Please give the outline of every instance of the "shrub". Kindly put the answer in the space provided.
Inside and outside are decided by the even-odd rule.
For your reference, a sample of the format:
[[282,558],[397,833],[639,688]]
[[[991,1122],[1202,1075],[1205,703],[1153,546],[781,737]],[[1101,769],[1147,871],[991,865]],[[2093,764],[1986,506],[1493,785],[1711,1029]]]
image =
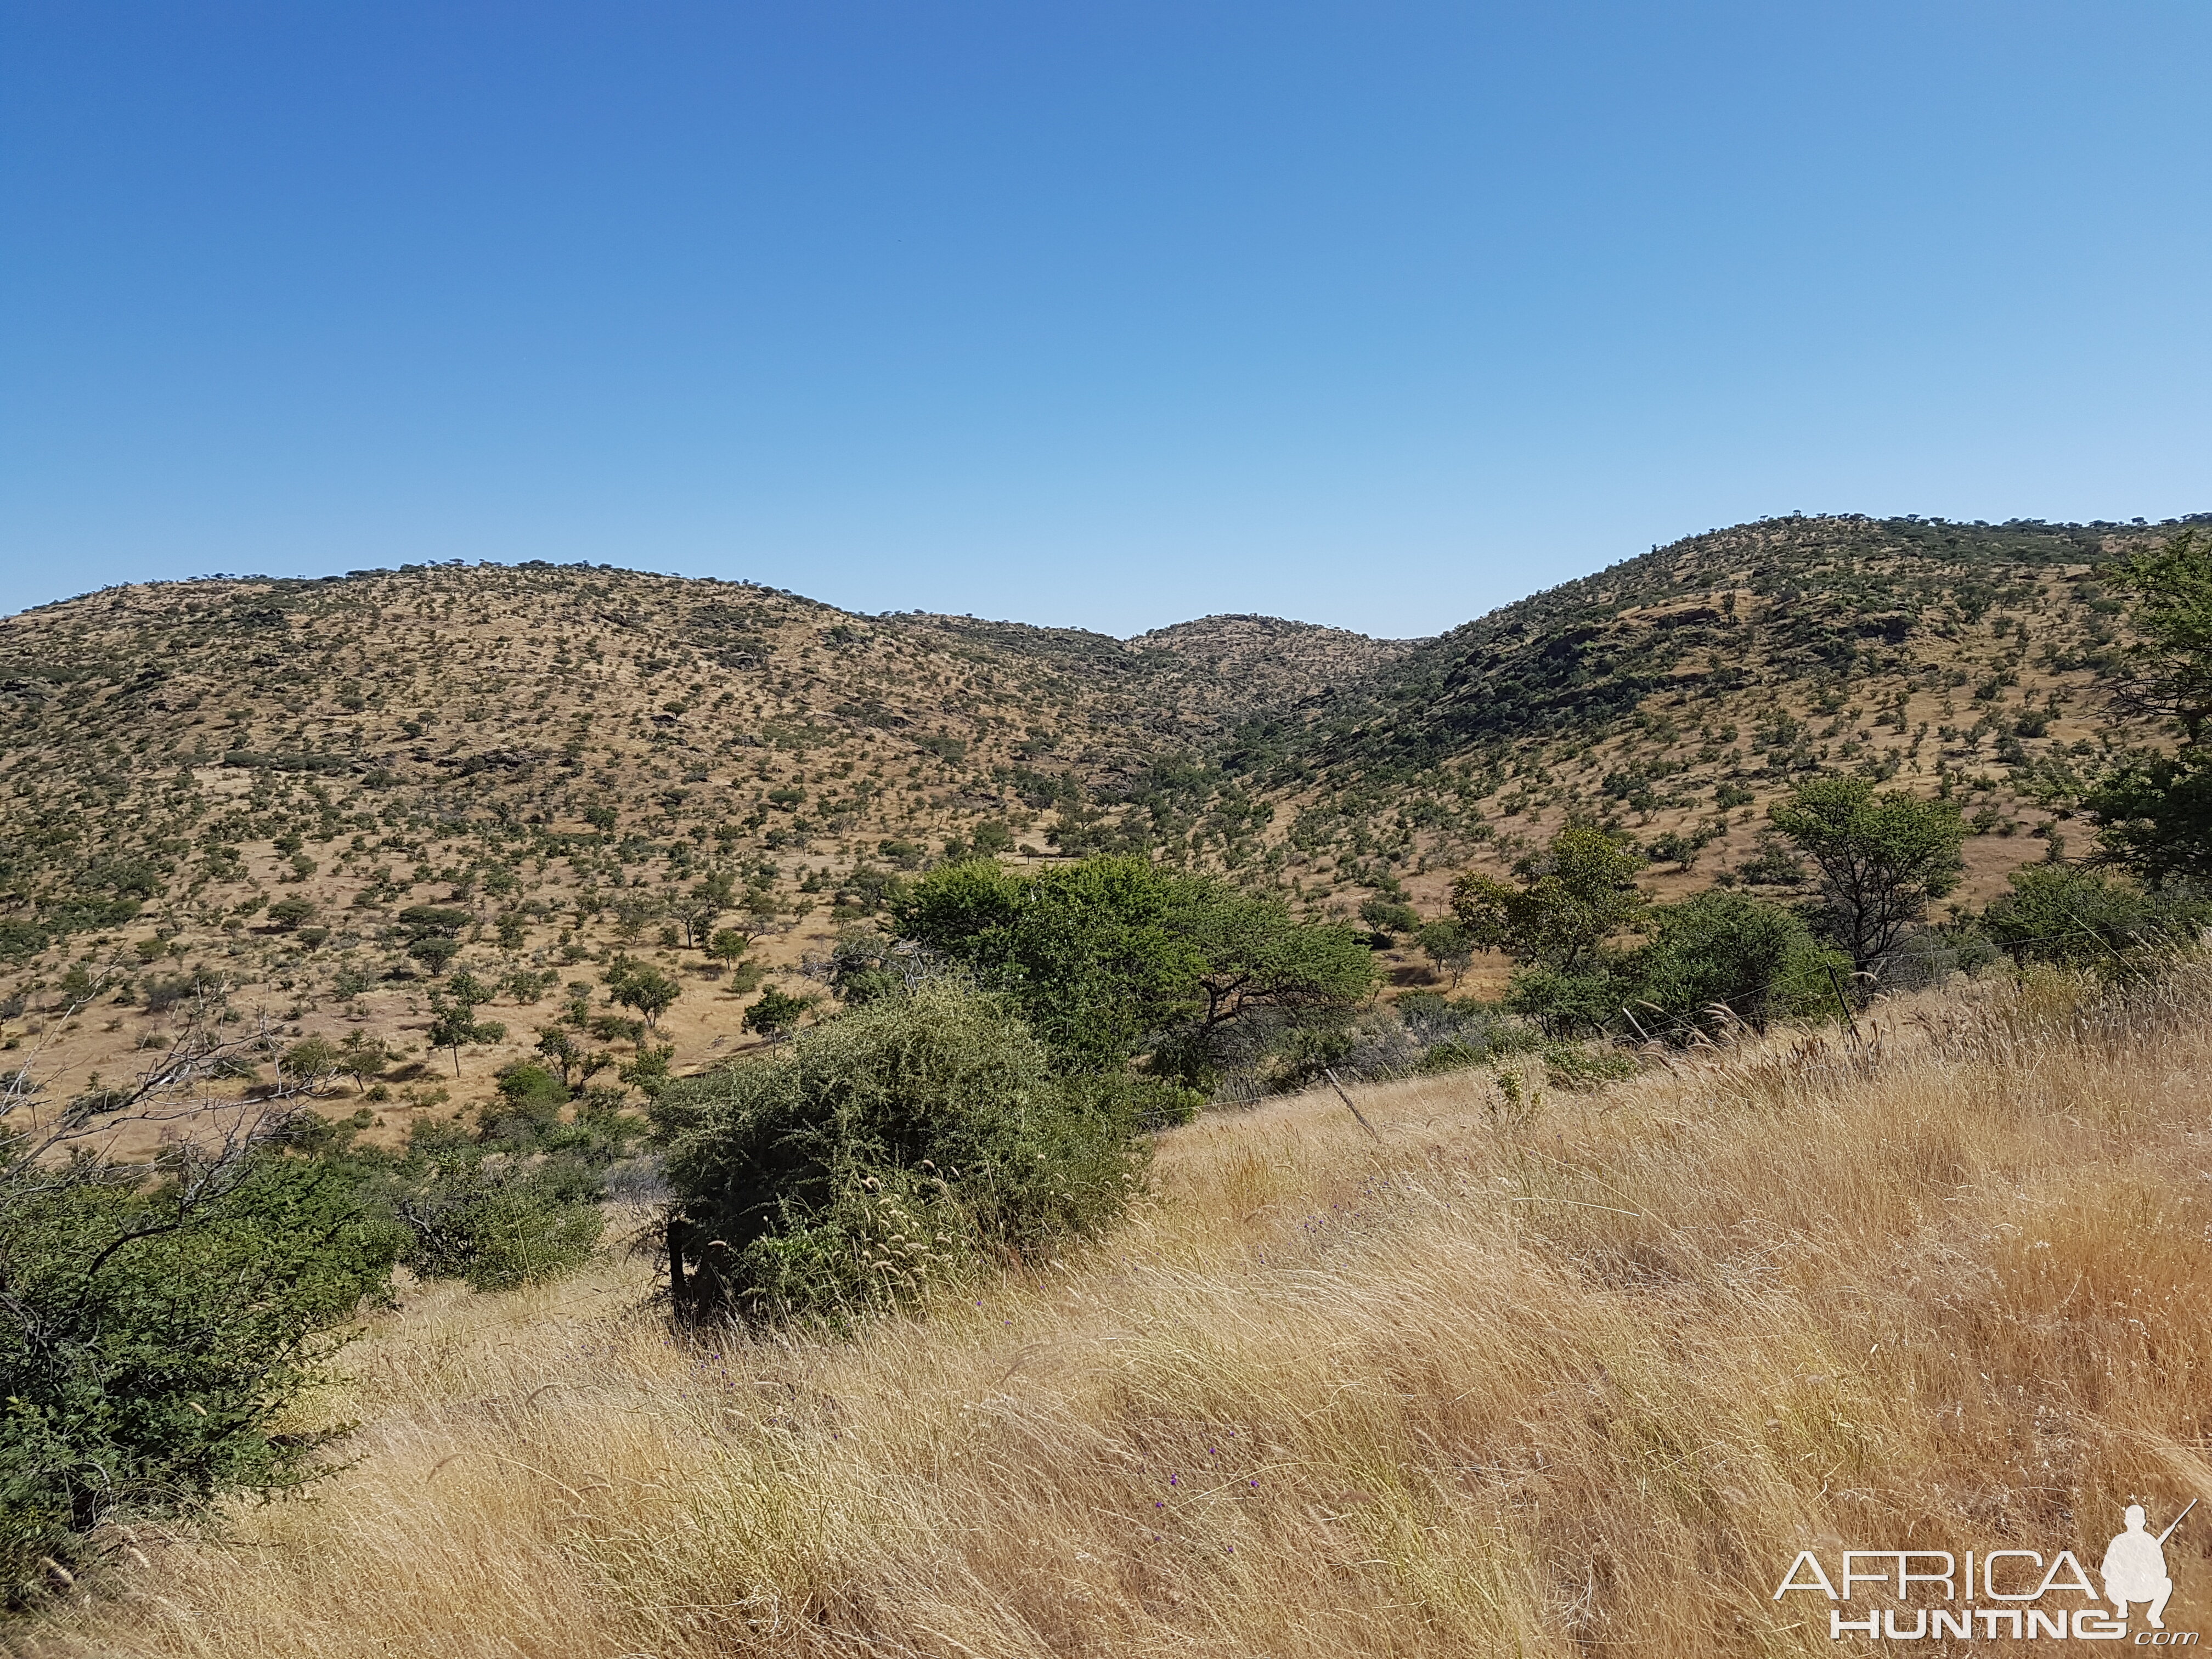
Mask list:
[[773,1038],[789,1032],[815,1001],[814,998],[790,994],[772,985],[763,989],[757,1000],[746,1011],[741,1022],[744,1029]]
[[985,860],[953,865],[933,872],[894,902],[894,915],[905,937],[973,973],[984,987],[1012,995],[1023,1016],[1069,1072],[1109,1073],[1149,1048],[1191,1085],[1210,1083],[1218,1065],[1214,1051],[1231,1025],[1269,1011],[1337,1012],[1365,997],[1376,977],[1371,952],[1348,927],[1296,922],[1279,900],[1241,892],[1215,878],[1176,873],[1134,857],[1103,857],[1027,875]]
[[2007,878],[2011,890],[1992,901],[1983,914],[1982,924],[1996,943],[2017,960],[2113,970],[2132,952],[2192,937],[2212,920],[2212,904],[2187,880],[2174,879],[2153,890],[2120,874],[2048,862],[2015,870]]
[[314,902],[295,895],[278,899],[268,906],[266,915],[272,924],[283,930],[295,929],[313,918],[318,908]]
[[277,1432],[280,1416],[316,1379],[359,1305],[383,1296],[404,1237],[387,1214],[362,1203],[358,1182],[330,1162],[264,1142],[208,1160],[183,1146],[151,1170],[79,1158],[60,1170],[34,1167],[13,1144],[0,1152],[0,1599],[15,1605],[35,1598],[41,1558],[81,1565],[100,1527],[114,1520],[197,1516],[231,1491],[284,1491],[316,1476],[329,1434]]
[[651,1108],[676,1199],[671,1215],[672,1288],[684,1313],[730,1312],[761,1320],[848,1315],[918,1300],[933,1285],[1097,1232],[1122,1214],[1144,1159],[1139,1122],[1154,1086],[1134,1079],[1071,1079],[1056,1077],[1049,1054],[1004,1000],[948,976],[873,1002],[802,1033],[772,1057],[672,1085]]
[[[414,1125],[405,1153],[386,1174],[393,1209],[411,1236],[402,1259],[419,1276],[460,1279],[479,1290],[501,1289],[559,1277],[586,1261],[601,1237],[606,1172],[626,1154],[642,1122],[618,1110],[619,1094],[590,1091],[571,1121],[562,1118],[570,1092],[557,1077],[533,1061],[520,1061],[501,1069],[498,1099],[480,1109],[474,1134],[451,1121],[423,1120]],[[383,1170],[370,1154],[372,1171]]]
[[1820,947],[1797,912],[1736,892],[1711,890],[1654,913],[1651,941],[1632,957],[1631,1002],[1641,1024],[1680,1036],[1697,1025],[1728,1023],[1717,1011],[1721,1006],[1748,1025],[1762,1029],[1771,1018],[1808,1014],[1832,1004],[1834,992],[1829,969],[1848,973],[1849,958]]

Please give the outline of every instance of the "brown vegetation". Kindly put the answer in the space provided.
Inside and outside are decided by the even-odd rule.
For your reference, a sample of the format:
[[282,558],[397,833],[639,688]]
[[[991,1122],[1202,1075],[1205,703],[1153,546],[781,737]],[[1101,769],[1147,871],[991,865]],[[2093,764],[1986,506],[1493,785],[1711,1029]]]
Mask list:
[[[1421,642],[1391,642],[1265,617],[1213,617],[1132,640],[952,617],[858,617],[769,588],[585,568],[419,566],[319,581],[226,578],[118,588],[0,621],[0,1037],[58,1101],[123,1081],[175,1032],[178,983],[215,984],[238,1019],[266,1017],[287,1040],[360,1031],[391,1047],[384,1134],[447,1092],[478,1096],[580,985],[594,997],[614,952],[656,962],[686,986],[657,1035],[686,1071],[750,1045],[743,1015],[764,981],[795,975],[845,927],[872,926],[884,880],[976,846],[1011,860],[1124,849],[1279,890],[1305,914],[1352,915],[1378,896],[1434,916],[1458,871],[1504,868],[1577,812],[1617,822],[1656,850],[1647,884],[1668,898],[1722,878],[1758,884],[1787,872],[1758,858],[1765,805],[1811,769],[1848,769],[1960,800],[1978,829],[1960,902],[1982,902],[2066,829],[2070,790],[2141,731],[2110,718],[2102,686],[2121,635],[2099,569],[2162,527],[2001,526],[1823,519],[1774,520],[1692,538]],[[464,1055],[460,1080],[426,1048],[432,978],[409,951],[404,911],[459,908],[458,962],[501,989],[486,1012],[507,1036]],[[726,971],[689,921],[702,881],[718,872],[732,884],[720,925],[750,934],[744,967]],[[1402,931],[1382,943],[1389,981],[1401,988],[1439,982]],[[105,988],[70,1021],[65,975],[81,963]],[[1504,964],[1488,960],[1459,988],[1494,990]]]
[[[44,1627],[31,1651],[167,1656],[889,1654],[939,1656],[1832,1653],[1824,1599],[1771,1595],[1799,1548],[2069,1547],[2093,1561],[2133,1495],[2169,1516],[2185,1494],[2211,1490],[2212,1220],[2202,1166],[2212,1121],[2212,972],[2185,963],[2166,980],[2109,989],[2051,975],[1887,1005],[1854,1033],[1795,1031],[1675,1060],[1596,1097],[1450,1077],[1364,1092],[1371,1140],[1332,1096],[1307,1096],[1173,1133],[1142,1221],[1109,1246],[838,1343],[741,1336],[679,1344],[640,1304],[644,1262],[507,1297],[421,1293],[351,1354],[356,1382],[322,1410],[362,1419],[358,1462],[308,1501],[235,1512],[228,1542],[140,1538],[122,1601]],[[2168,1546],[2179,1589],[2168,1624],[2192,1628],[2212,1591],[2203,1528]]]

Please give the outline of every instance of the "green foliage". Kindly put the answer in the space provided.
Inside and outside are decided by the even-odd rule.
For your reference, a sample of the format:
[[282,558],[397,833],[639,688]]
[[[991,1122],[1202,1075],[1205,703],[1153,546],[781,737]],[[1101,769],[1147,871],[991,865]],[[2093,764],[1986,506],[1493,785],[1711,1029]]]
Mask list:
[[1438,973],[1449,973],[1454,988],[1473,960],[1477,947],[1471,931],[1455,917],[1440,919],[1420,925],[1415,931],[1414,940]]
[[545,1061],[556,1068],[563,1089],[578,1087],[612,1063],[611,1056],[604,1051],[591,1050],[559,1026],[538,1028],[535,1048]]
[[364,1300],[380,1298],[405,1237],[387,1214],[362,1202],[359,1183],[338,1165],[264,1142],[209,1153],[179,1146],[151,1171],[79,1157],[60,1167],[41,1166],[15,1141],[0,1146],[0,1600],[19,1604],[35,1595],[40,1558],[79,1564],[98,1528],[112,1520],[198,1516],[226,1492],[295,1488],[319,1472],[325,1435],[277,1432],[279,1417],[316,1380],[343,1326]]
[[1151,1086],[1126,1076],[1109,1082],[1064,1079],[1006,999],[945,975],[806,1030],[769,1057],[671,1086],[651,1109],[677,1197],[671,1224],[684,1311],[775,1320],[815,1315],[834,1318],[909,1302],[991,1263],[1023,1259],[1103,1229],[1121,1215],[1143,1165],[1139,1109]]
[[1545,854],[1516,866],[1522,884],[1517,888],[1473,872],[1459,878],[1453,888],[1454,915],[1476,948],[1502,950],[1552,978],[1573,979],[1597,963],[1611,939],[1639,926],[1650,902],[1634,884],[1643,858],[1618,838],[1588,825],[1570,825],[1556,834]]
[[746,1010],[742,1024],[744,1030],[775,1038],[793,1030],[801,1018],[815,1003],[815,998],[788,994],[772,985],[765,988],[754,1003]]
[[611,998],[617,1004],[632,1009],[641,1016],[648,1030],[656,1026],[658,1019],[679,999],[682,988],[673,977],[655,966],[618,956],[602,975]]
[[1734,1019],[1762,1030],[1771,1018],[1804,1017],[1833,1007],[1834,990],[1829,970],[1849,973],[1849,959],[1820,945],[1796,910],[1717,889],[1653,912],[1650,939],[1626,964],[1632,991],[1627,1003],[1646,1030],[1677,1036],[1697,1026],[1723,1027]]
[[337,1055],[338,1068],[354,1078],[356,1087],[365,1086],[367,1079],[381,1073],[391,1062],[392,1056],[383,1041],[357,1028],[349,1032],[338,1046]]
[[559,1115],[567,1091],[552,1075],[526,1061],[502,1070],[500,1097],[481,1113],[477,1133],[471,1134],[457,1123],[423,1119],[414,1125],[405,1154],[386,1176],[392,1206],[410,1233],[402,1260],[419,1277],[461,1279],[479,1291],[504,1289],[562,1276],[588,1261],[601,1235],[605,1170],[623,1155],[641,1125],[606,1107],[592,1105],[566,1124]]
[[2197,883],[2212,883],[2212,753],[2194,745],[2171,756],[2140,750],[2092,786],[2081,797],[2081,808],[2099,827],[2105,856],[2156,884],[2178,878]]
[[1204,1076],[1212,1038],[1224,1026],[1263,1008],[1316,1009],[1347,1006],[1367,994],[1375,981],[1371,955],[1349,928],[1296,922],[1279,900],[1243,893],[1215,878],[1170,872],[1136,857],[1099,857],[1030,874],[980,860],[943,867],[926,877],[895,902],[894,919],[904,936],[972,973],[983,986],[1008,994],[1067,1072],[1107,1073],[1152,1048],[1188,1079]]
[[288,1047],[277,1061],[280,1074],[295,1085],[311,1089],[344,1070],[344,1059],[339,1046],[321,1035],[311,1035]]
[[467,975],[458,975],[447,993],[434,992],[430,999],[434,1017],[427,1035],[430,1047],[453,1050],[456,1076],[459,1075],[459,1048],[486,1045],[503,1040],[507,1028],[499,1022],[477,1020],[473,1011],[481,1001],[489,1000],[489,990]]
[[1385,937],[1394,933],[1412,932],[1419,926],[1419,917],[1413,906],[1399,900],[1376,895],[1364,901],[1359,908],[1359,918],[1377,933]]
[[1797,911],[1729,890],[1709,890],[1672,906],[1643,907],[1638,915],[1648,939],[1632,950],[1605,944],[1581,951],[1571,967],[1540,959],[1524,961],[1510,980],[1504,1006],[1559,1037],[1582,1033],[1684,1041],[1698,1030],[1717,1030],[1735,1023],[1761,1030],[1771,1019],[1813,1014],[1832,1004],[1831,969],[1848,972],[1849,959],[1822,946]]
[[318,908],[313,902],[300,896],[295,895],[280,898],[269,905],[266,914],[272,924],[283,930],[295,929],[313,918]]
[[1964,870],[1960,850],[1967,833],[1957,807],[1947,801],[1921,799],[1902,791],[1876,791],[1870,781],[1856,776],[1826,776],[1808,781],[1769,810],[1769,817],[1817,866],[1829,930],[1859,971],[1877,969],[1906,932],[1923,918],[1929,901],[1951,892]]
[[2110,571],[2109,580],[2136,595],[2131,619],[2140,638],[2126,653],[2124,698],[2134,707],[2173,721],[2188,745],[2197,744],[2212,714],[2212,535],[2192,527],[2171,538],[2152,552],[2138,554]]
[[2073,866],[2048,863],[2021,867],[2007,877],[2011,890],[1991,902],[1981,918],[1983,927],[2013,958],[2112,972],[2142,951],[2192,939],[2212,921],[2212,902],[2185,881],[2173,880],[2151,890],[2120,874]]
[[461,949],[458,933],[472,920],[471,913],[462,908],[423,904],[405,907],[397,919],[404,937],[408,955],[422,963],[434,975],[442,975]]
[[2156,552],[2136,556],[2115,573],[2116,581],[2136,593],[2133,622],[2142,639],[2128,653],[2120,693],[2123,704],[2171,720],[2184,743],[2178,755],[2137,749],[2083,794],[2081,805],[2099,826],[2106,856],[2158,884],[2179,877],[2201,883],[2212,881],[2212,762],[2201,741],[2212,710],[2212,537],[2191,529],[2166,542]]

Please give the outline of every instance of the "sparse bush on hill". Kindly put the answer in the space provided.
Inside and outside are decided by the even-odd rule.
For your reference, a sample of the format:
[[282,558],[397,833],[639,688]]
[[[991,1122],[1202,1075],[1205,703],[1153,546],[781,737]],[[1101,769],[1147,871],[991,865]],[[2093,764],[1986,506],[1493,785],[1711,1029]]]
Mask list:
[[836,1317],[907,1304],[992,1261],[1018,1260],[1101,1231],[1122,1214],[1144,1166],[1143,1116],[1180,1103],[1170,1087],[1131,1078],[1066,1078],[1005,996],[984,993],[959,977],[940,976],[804,1031],[767,1060],[736,1065],[669,1087],[651,1108],[676,1198],[669,1224],[672,1294],[680,1313],[774,1321],[805,1316]]

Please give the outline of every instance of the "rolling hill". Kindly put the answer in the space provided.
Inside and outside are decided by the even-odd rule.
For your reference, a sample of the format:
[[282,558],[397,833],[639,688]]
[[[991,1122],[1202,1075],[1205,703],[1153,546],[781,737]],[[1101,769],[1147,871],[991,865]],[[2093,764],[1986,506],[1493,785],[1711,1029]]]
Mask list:
[[[1970,897],[2045,850],[2081,773],[2142,734],[2111,719],[2099,690],[2124,635],[2100,568],[2174,528],[1822,518],[1768,520],[1684,539],[1420,641],[1390,641],[1259,616],[1212,617],[1133,639],[943,615],[858,616],[768,587],[583,567],[417,565],[319,580],[227,577],[108,589],[0,622],[0,1037],[58,1098],[125,1075],[173,1020],[182,984],[220,984],[234,1009],[260,1009],[286,1033],[364,1028],[420,1056],[418,1103],[437,1092],[422,1038],[429,982],[409,951],[434,911],[466,963],[502,986],[508,1040],[468,1066],[479,1081],[614,950],[661,957],[691,986],[668,1024],[683,1066],[735,1047],[754,975],[721,976],[688,920],[708,884],[766,969],[792,975],[844,927],[869,924],[890,878],[974,849],[1020,860],[1113,849],[1224,870],[1322,912],[1382,895],[1433,911],[1458,869],[1508,863],[1576,812],[1620,823],[1653,851],[1655,889],[1788,877],[1757,844],[1765,801],[1813,769],[1843,767],[1965,801],[1977,826]],[[72,1022],[54,1014],[88,979],[102,991]],[[1403,948],[1390,956],[1400,985],[1425,976]]]

